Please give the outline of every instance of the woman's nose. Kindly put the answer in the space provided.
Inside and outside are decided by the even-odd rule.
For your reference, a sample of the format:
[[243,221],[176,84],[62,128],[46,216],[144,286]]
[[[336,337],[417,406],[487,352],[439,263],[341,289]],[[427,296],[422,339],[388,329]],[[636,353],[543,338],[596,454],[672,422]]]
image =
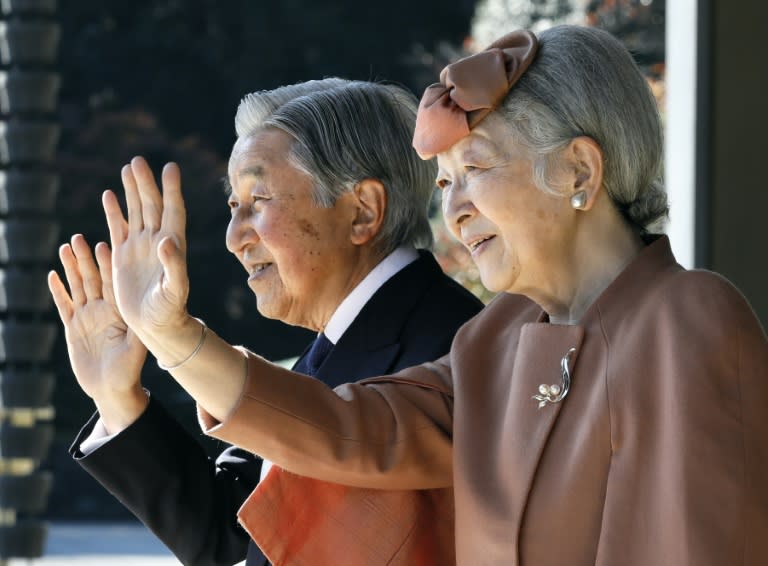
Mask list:
[[258,242],[259,238],[256,231],[244,214],[237,210],[233,212],[226,231],[226,247],[231,253],[236,254],[242,250],[245,246]]
[[442,205],[444,218],[450,227],[458,227],[473,215],[475,210],[474,206],[469,198],[465,187],[461,184],[454,182],[451,186],[443,190],[442,195]]

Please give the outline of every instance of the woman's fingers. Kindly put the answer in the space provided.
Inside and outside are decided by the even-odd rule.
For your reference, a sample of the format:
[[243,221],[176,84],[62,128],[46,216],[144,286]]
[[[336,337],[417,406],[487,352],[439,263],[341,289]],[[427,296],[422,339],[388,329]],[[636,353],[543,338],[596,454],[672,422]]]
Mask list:
[[108,190],[102,194],[102,203],[110,235],[111,244],[113,248],[123,243],[126,239],[128,235],[128,224],[123,214],[116,196],[112,191]]
[[144,226],[143,222],[141,201],[136,180],[133,172],[132,165],[125,165],[121,171],[121,177],[126,199],[126,204],[128,216],[128,226],[130,231],[135,232],[141,231]]
[[186,285],[187,273],[185,257],[183,252],[172,237],[166,237],[158,244],[158,256],[163,267],[168,283],[168,288],[172,291],[181,294]]
[[163,205],[162,198],[149,165],[142,157],[134,157],[131,161],[130,167],[138,192],[141,208],[143,226],[154,232],[160,230]]
[[74,310],[72,300],[67,291],[65,286],[60,277],[55,271],[50,271],[47,279],[49,288],[60,318],[65,325],[71,320]]
[[103,242],[99,242],[95,248],[95,254],[102,283],[102,296],[105,301],[116,307],[116,303],[113,284],[111,258],[111,251],[108,245]]
[[186,249],[185,233],[186,217],[186,212],[181,190],[181,176],[179,168],[177,164],[171,162],[166,164],[162,171],[163,197],[162,229],[167,233],[173,234],[176,239],[179,248],[183,253]]
[[83,284],[83,289],[86,297],[86,301],[92,301],[102,298],[102,281],[95,261],[90,248],[83,235],[78,234],[72,237],[71,246],[78,263],[78,268]]
[[83,286],[83,281],[79,269],[77,260],[69,244],[63,244],[59,249],[59,256],[65,273],[66,279],[70,289],[70,294],[72,302],[75,308],[84,305],[86,301],[86,295]]

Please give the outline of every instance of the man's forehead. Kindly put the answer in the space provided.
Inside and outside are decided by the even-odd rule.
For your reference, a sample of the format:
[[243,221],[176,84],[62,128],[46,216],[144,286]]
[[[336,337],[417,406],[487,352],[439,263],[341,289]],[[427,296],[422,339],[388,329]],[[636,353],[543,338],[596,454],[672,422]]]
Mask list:
[[236,174],[240,175],[253,173],[257,171],[262,174],[270,164],[286,160],[290,150],[290,145],[284,147],[280,144],[269,143],[269,139],[265,139],[260,135],[237,139],[229,159],[228,171],[230,175]]

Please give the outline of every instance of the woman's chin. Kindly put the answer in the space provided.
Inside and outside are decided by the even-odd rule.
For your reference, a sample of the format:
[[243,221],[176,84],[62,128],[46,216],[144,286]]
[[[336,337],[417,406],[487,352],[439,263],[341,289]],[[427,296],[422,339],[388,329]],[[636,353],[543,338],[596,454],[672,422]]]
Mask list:
[[515,288],[514,281],[511,282],[506,278],[499,277],[498,274],[491,274],[480,272],[480,280],[484,287],[493,293],[500,293],[504,292],[509,293],[518,293],[513,289]]

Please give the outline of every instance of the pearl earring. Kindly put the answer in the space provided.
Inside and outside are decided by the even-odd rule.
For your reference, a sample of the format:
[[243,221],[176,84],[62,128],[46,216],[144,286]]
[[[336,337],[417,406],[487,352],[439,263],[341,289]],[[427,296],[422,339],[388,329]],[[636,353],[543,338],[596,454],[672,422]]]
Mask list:
[[587,199],[587,193],[582,190],[573,194],[570,199],[570,203],[573,208],[579,210],[583,209],[585,207]]

